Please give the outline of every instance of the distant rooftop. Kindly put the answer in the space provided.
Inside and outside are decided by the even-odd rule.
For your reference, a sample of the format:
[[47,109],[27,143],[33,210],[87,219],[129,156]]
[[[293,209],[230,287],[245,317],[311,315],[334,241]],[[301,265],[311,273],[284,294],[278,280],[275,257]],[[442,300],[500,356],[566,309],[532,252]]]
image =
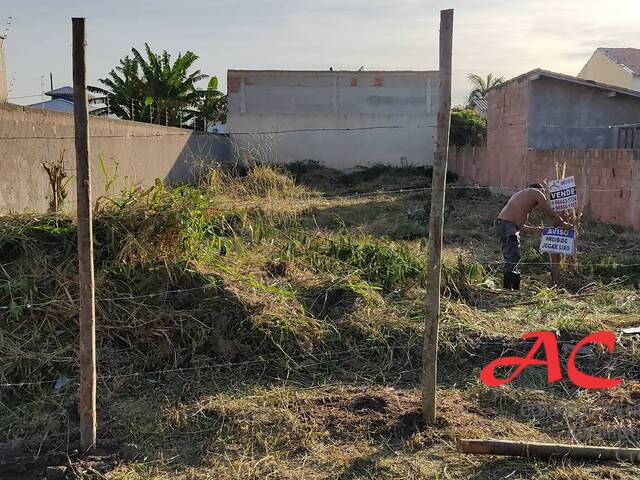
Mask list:
[[[73,101],[73,97],[74,93],[73,87],[69,86],[64,86],[48,91],[44,94],[53,98],[62,98],[67,99]],[[88,94],[89,100],[95,99],[96,97],[94,95]]]
[[54,99],[29,105],[30,108],[33,108],[49,110],[62,112],[73,113],[74,111],[74,104],[73,102],[63,98],[54,98]]
[[64,86],[45,92],[46,95],[53,97],[73,97],[74,92],[72,87],[70,86]]
[[602,52],[608,57],[619,65],[628,69],[636,76],[640,76],[640,49],[636,48],[607,48],[603,47],[597,49]]
[[[51,100],[35,103],[36,104],[27,105],[32,108],[49,110],[62,112],[73,113],[74,111],[74,105],[73,88],[70,86],[64,86],[45,92],[46,95],[51,97]],[[91,114],[102,108],[93,106],[99,102],[96,96],[89,94],[88,99],[90,105],[89,108]]]
[[631,90],[626,88],[620,87],[591,80],[587,80],[572,76],[541,69],[535,69],[508,80],[498,86],[492,88],[489,90],[499,89],[515,81],[528,77],[533,80],[542,77],[552,78],[558,80],[565,81],[586,86],[602,89],[621,94],[640,98],[640,91]]

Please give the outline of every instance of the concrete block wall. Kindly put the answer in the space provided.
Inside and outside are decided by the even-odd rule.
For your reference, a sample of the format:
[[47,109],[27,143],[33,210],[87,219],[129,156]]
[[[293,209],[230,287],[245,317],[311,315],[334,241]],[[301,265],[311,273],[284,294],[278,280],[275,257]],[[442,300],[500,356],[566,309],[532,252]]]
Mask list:
[[[92,187],[94,199],[106,193],[119,193],[123,188],[137,184],[152,185],[156,178],[172,182],[192,180],[193,168],[201,162],[226,161],[228,157],[228,146],[224,137],[181,129],[98,117],[90,117]],[[58,159],[63,150],[66,167],[72,176],[75,167],[74,120],[72,114],[24,107],[3,103],[0,107],[0,212],[45,211],[48,205],[46,197],[49,193],[48,177],[41,164]],[[100,157],[111,177],[117,165],[117,176],[112,190],[105,192],[105,177],[100,168]],[[67,209],[73,209],[75,204],[75,180],[69,182],[69,193],[66,205]]]
[[490,90],[488,94],[488,108],[487,117],[488,125],[486,154],[488,158],[486,174],[493,186],[502,187],[525,186],[525,154],[527,147],[527,121],[529,109],[529,77],[525,76],[510,82],[502,87]]
[[541,76],[538,80],[531,81],[529,91],[530,104],[529,113],[528,147],[541,150],[592,149],[618,149],[618,128],[610,128],[609,125],[617,125],[634,124],[640,121],[640,98],[630,95],[617,94],[602,88]]
[[8,84],[6,68],[5,57],[5,49],[4,44],[5,40],[4,37],[0,36],[0,103],[4,103],[7,101],[8,93]]
[[[254,71],[228,70],[228,102],[229,110],[227,128],[238,154],[259,154],[259,160],[278,163],[308,160],[315,160],[333,168],[344,169],[381,163],[393,165],[423,165],[432,163],[438,99],[438,72],[272,71]],[[256,133],[285,130],[289,133],[272,134]]]

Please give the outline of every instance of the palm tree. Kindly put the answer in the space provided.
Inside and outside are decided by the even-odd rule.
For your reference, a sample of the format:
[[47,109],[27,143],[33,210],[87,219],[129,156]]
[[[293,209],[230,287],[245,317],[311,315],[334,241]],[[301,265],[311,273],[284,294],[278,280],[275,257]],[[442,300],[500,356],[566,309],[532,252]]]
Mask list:
[[142,71],[142,77],[145,88],[145,108],[152,122],[161,124],[168,123],[167,119],[187,121],[194,116],[187,110],[196,106],[201,96],[196,87],[196,82],[209,77],[199,70],[189,73],[189,70],[199,57],[189,50],[184,55],[180,53],[172,65],[170,55],[166,50],[159,54],[154,54],[145,42],[146,58],[136,49],[132,47],[132,52]]
[[142,81],[139,77],[139,66],[136,60],[126,56],[120,60],[120,65],[111,70],[108,77],[99,81],[108,88],[93,87],[89,87],[90,91],[103,95],[109,111],[120,118],[130,120],[144,120],[141,118],[144,105],[144,85]]
[[467,77],[473,87],[468,100],[468,107],[473,108],[474,104],[474,100],[486,99],[488,90],[504,83],[505,79],[503,76],[495,77],[490,73],[487,75],[486,80],[479,75],[471,73]]
[[196,108],[194,121],[198,127],[201,125],[206,132],[210,125],[219,121],[225,121],[227,113],[227,97],[222,92],[218,91],[218,81],[217,77],[211,77],[206,90],[200,91],[201,97]]
[[[178,55],[175,61],[171,62],[171,55],[165,50],[160,55],[153,52],[145,42],[145,55],[141,54],[136,48],[132,48],[133,58],[127,56],[120,61],[120,65],[109,72],[108,77],[99,81],[107,88],[92,87],[92,91],[104,94],[109,106],[109,111],[121,118],[146,122],[179,126],[191,122],[195,125],[196,116],[203,117],[200,113],[200,108],[207,105],[207,98],[217,98],[219,103],[224,101],[224,95],[217,91],[217,78],[213,89],[198,90],[196,83],[209,77],[198,70],[190,71],[199,57],[190,51]],[[221,111],[223,106],[217,106]]]

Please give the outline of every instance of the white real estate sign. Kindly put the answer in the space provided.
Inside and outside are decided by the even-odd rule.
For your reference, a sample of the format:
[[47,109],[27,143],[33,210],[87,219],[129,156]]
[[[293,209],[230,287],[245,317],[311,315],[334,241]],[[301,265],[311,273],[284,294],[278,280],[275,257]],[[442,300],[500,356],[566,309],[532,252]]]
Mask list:
[[570,256],[574,254],[574,248],[575,230],[571,229],[565,229],[553,227],[545,227],[543,233],[540,245],[540,252],[545,253],[560,254]]
[[551,208],[555,211],[563,211],[579,207],[578,206],[577,194],[574,176],[570,176],[563,179],[551,181],[549,185],[550,195],[550,200]]

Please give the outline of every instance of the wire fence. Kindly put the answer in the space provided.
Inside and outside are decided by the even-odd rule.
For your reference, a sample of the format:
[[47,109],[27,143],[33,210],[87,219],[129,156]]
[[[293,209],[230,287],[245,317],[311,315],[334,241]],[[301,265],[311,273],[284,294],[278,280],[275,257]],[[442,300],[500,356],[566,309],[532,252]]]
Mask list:
[[[351,132],[385,130],[432,129],[438,126],[434,124],[422,125],[377,125],[343,128],[306,128],[245,131],[228,131],[229,135],[272,135],[323,132]],[[326,194],[298,200],[311,203],[321,200],[344,200],[380,196],[391,196],[430,192],[434,188],[426,186],[341,194]],[[104,298],[98,297],[97,302],[127,301],[146,298],[153,298],[218,288],[214,285],[204,285],[199,287],[183,289],[173,289],[138,295],[122,295]],[[184,129],[184,132],[158,132],[142,134],[101,134],[91,135],[91,139],[146,138],[203,135],[219,135],[214,133]],[[117,376],[118,378],[197,370],[203,368],[213,368],[234,367],[264,362],[264,359],[249,362],[223,363],[201,367],[194,367],[160,370],[152,372],[142,372]],[[623,128],[640,125],[640,123],[633,123],[581,126],[570,126],[547,123],[529,123],[529,125],[547,128],[602,129]],[[0,136],[0,140],[10,141],[14,140],[25,141],[42,139],[51,140],[74,140],[76,135],[18,135],[16,136]],[[498,186],[447,185],[446,190],[466,190],[477,191],[481,190],[514,191],[521,188]],[[57,299],[45,302],[24,303],[0,306],[0,310],[9,310],[20,308],[31,310],[56,304]],[[578,268],[611,267],[620,268],[639,267],[640,263],[621,263],[605,262],[580,264]],[[182,117],[175,113],[161,110],[155,118],[159,123],[153,125],[162,126],[162,119],[167,124],[181,121]],[[489,265],[504,265],[504,261],[492,257],[472,258],[474,262]],[[54,383],[54,381],[10,383],[0,384],[2,388]],[[601,192],[640,191],[632,188],[590,188],[588,192]],[[520,266],[547,266],[549,262],[520,262]],[[507,124],[497,127],[497,130],[523,126],[525,122]],[[335,355],[355,352],[354,351],[330,352],[322,355]],[[133,107],[132,112],[139,114],[139,119],[146,112]],[[97,377],[103,379],[115,378],[112,374]],[[70,302],[79,303],[79,298],[69,298]],[[238,207],[243,202],[233,201],[233,206]],[[99,217],[108,217],[108,214],[100,213]],[[111,217],[118,217],[122,215],[115,214]],[[29,98],[29,96],[11,98]],[[154,118],[151,112],[150,121]],[[474,128],[463,126],[461,128]]]
[[[232,130],[226,131],[223,135],[252,136],[289,134],[296,133],[331,132],[350,132],[384,130],[408,130],[431,129],[438,128],[435,124],[397,125],[374,125],[358,127],[329,127],[259,130],[251,131],[240,131]],[[110,139],[123,138],[144,138],[203,135],[220,136],[220,133],[189,129],[183,127],[184,132],[166,132],[118,134],[91,134],[91,138],[100,139],[106,138]],[[625,128],[640,125],[640,123],[615,124],[596,126],[566,126],[550,124],[520,122],[522,123],[512,123],[492,128],[496,131],[526,125],[562,129],[602,129]],[[18,135],[14,136],[0,136],[0,140],[70,140],[75,139],[75,135]],[[138,122],[142,125],[151,125],[159,127],[176,126],[149,122]],[[452,128],[477,130],[476,126],[462,125],[457,125]]]
[[[156,107],[152,104],[145,107],[140,106],[144,99],[127,97],[123,99],[132,104],[123,104],[119,106],[128,113],[129,117],[124,119],[162,126],[178,126],[187,116],[198,115],[198,111],[191,109],[181,109]],[[566,125],[549,122],[519,122],[493,127],[498,129],[525,125],[548,128],[565,129],[606,129],[635,127],[640,126],[640,120],[636,122],[614,123],[608,123],[592,125]],[[276,134],[288,133],[320,131],[346,131],[361,130],[357,128],[311,128],[309,129],[300,129],[246,132],[228,132],[237,135]],[[108,96],[96,96],[92,101],[101,101],[104,106],[104,111],[109,115],[114,115],[113,111],[105,101]],[[9,100],[33,98],[43,98],[44,93],[8,97]],[[379,128],[383,129],[408,128],[402,126],[382,126],[364,128],[363,130]],[[421,125],[416,128],[436,128],[438,125]],[[463,125],[456,125],[455,128],[477,128]],[[117,96],[118,100],[122,101],[123,97]],[[197,121],[203,121],[199,116]]]
[[[97,380],[105,381],[110,380],[140,378],[180,373],[214,370],[230,369],[255,365],[266,365],[279,360],[285,360],[301,368],[308,368],[338,361],[343,361],[347,358],[326,358],[330,357],[355,357],[360,354],[375,352],[391,353],[397,351],[402,351],[407,357],[412,349],[416,352],[423,348],[419,342],[413,345],[388,345],[356,347],[349,349],[316,352],[295,356],[270,355],[261,357],[257,359],[235,362],[222,362],[186,367],[149,370],[119,374],[101,374],[96,376]],[[0,388],[6,389],[24,387],[50,385],[63,382],[64,386],[77,385],[80,379],[78,375],[69,378],[62,374],[59,378],[48,380],[21,382],[8,382],[0,383]],[[536,341],[514,337],[497,340],[491,340],[479,338],[476,342],[477,346],[501,347],[507,349],[524,348]],[[556,342],[561,345],[575,345],[579,341],[572,339],[557,339]],[[418,367],[410,371],[419,371]]]

